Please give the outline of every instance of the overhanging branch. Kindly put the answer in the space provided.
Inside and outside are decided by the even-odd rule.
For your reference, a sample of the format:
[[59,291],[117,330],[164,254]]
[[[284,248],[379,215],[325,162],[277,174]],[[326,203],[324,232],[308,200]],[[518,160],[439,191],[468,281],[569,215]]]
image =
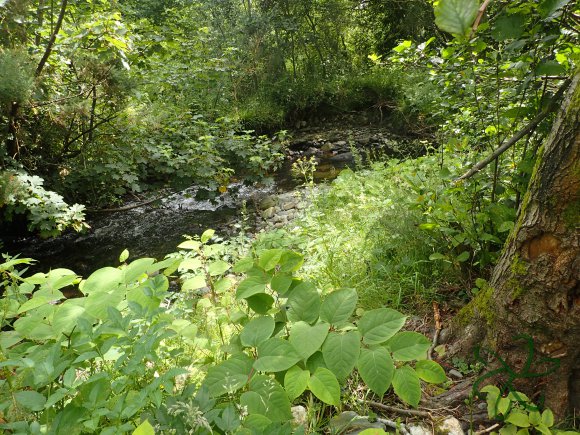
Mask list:
[[518,132],[498,148],[490,155],[477,163],[468,171],[456,179],[455,178],[455,183],[469,178],[481,170],[525,136],[533,131],[541,121],[542,121],[553,111],[557,108],[557,103],[560,99],[572,81],[568,77],[553,97],[548,105],[526,125],[523,129]]

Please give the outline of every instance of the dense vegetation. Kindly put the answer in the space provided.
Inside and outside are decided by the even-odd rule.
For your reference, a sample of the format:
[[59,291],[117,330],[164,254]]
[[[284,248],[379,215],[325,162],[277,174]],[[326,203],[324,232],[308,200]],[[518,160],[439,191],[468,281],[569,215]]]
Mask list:
[[[460,358],[446,359],[446,344],[432,349],[431,330],[406,321],[414,314],[452,315],[466,303],[483,313],[492,288],[488,281],[508,235],[518,232],[518,215],[561,100],[579,64],[578,4],[564,0],[478,2],[474,0],[407,1],[299,0],[229,0],[99,1],[0,0],[0,231],[26,222],[27,230],[43,238],[85,228],[85,205],[94,209],[117,205],[127,198],[169,187],[177,189],[194,184],[209,198],[224,192],[233,181],[266,183],[285,159],[287,131],[298,125],[320,125],[344,113],[366,112],[365,118],[423,145],[421,158],[398,160],[352,148],[357,170],[344,170],[330,186],[314,186],[315,160],[298,160],[293,168],[305,186],[299,193],[311,204],[290,227],[222,240],[211,230],[188,239],[164,259],[141,258],[127,263],[129,252],[121,253],[119,266],[99,269],[84,279],[66,268],[31,275],[25,270],[34,260],[6,256],[0,266],[0,428],[8,433],[311,433],[328,431],[330,418],[347,408],[368,414],[370,401],[389,401],[416,408],[426,395],[436,396],[452,384],[444,369],[455,367],[467,374],[483,369]],[[552,410],[513,390],[510,382],[481,389],[487,396],[488,417],[502,422],[500,433],[557,433]],[[304,418],[293,417],[291,405],[304,405]],[[503,150],[466,173],[475,163],[503,146]],[[577,220],[577,205],[564,218]],[[567,409],[553,409],[562,421]],[[464,322],[471,307],[455,318]]]

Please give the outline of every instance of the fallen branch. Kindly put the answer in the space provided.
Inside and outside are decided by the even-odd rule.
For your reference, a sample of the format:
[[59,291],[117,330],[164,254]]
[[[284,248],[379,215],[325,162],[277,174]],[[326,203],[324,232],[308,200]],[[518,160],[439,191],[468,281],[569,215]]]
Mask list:
[[432,361],[432,355],[435,348],[437,347],[440,333],[442,329],[440,313],[439,308],[437,302],[433,301],[434,318],[435,324],[435,332],[433,338],[432,343],[428,351],[428,359]]
[[406,416],[428,418],[432,418],[431,413],[424,411],[403,409],[387,405],[377,402],[366,400],[360,400],[360,402],[368,405],[375,408],[383,411],[392,412]]
[[568,77],[551,100],[549,104],[537,115],[521,130],[493,152],[491,155],[477,163],[468,171],[453,181],[458,182],[469,178],[481,170],[525,136],[533,131],[541,121],[543,121],[552,111],[556,109],[557,103],[562,96],[572,80]]
[[398,423],[394,421],[381,418],[377,418],[376,421],[386,426],[386,427],[394,429],[399,431],[403,435],[410,435],[410,432],[406,425],[402,423]]
[[109,213],[122,212],[130,210],[144,206],[153,203],[166,197],[173,193],[168,193],[168,194],[140,203],[121,207],[117,208],[99,209],[87,209],[86,211],[89,213]]

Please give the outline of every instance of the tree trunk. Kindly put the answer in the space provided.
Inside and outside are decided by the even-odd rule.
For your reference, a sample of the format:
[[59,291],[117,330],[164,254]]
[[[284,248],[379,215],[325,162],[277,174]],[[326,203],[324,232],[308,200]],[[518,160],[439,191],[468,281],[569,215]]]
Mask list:
[[536,165],[516,225],[507,242],[487,288],[481,290],[477,297],[458,314],[453,322],[455,335],[460,331],[461,337],[452,352],[469,352],[479,345],[490,350],[490,368],[500,368],[493,380],[509,388],[514,388],[529,394],[537,401],[545,400],[545,404],[561,419],[567,414],[580,415],[580,235],[578,230],[580,221],[580,72],[577,72]]

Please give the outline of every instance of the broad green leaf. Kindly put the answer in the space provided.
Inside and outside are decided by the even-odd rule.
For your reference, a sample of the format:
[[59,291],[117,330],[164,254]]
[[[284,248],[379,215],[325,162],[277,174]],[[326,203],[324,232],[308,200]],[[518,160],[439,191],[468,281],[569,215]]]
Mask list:
[[269,271],[273,269],[278,265],[283,254],[285,250],[279,249],[271,249],[265,251],[260,254],[258,261],[258,265],[266,271]]
[[236,299],[238,300],[247,298],[260,293],[264,293],[267,285],[271,279],[266,275],[261,276],[252,276],[248,277],[241,282],[238,286],[236,293]]
[[281,295],[283,295],[287,292],[291,285],[293,280],[292,276],[284,273],[279,273],[273,277],[270,283],[271,289]]
[[266,340],[271,337],[275,327],[275,320],[270,316],[265,316],[252,319],[244,328],[240,334],[240,339],[243,346],[250,347],[255,347]]
[[196,250],[200,248],[201,244],[201,242],[194,240],[188,240],[184,242],[183,242],[176,247],[179,249],[192,250]]
[[285,251],[282,256],[280,262],[280,272],[294,272],[298,270],[302,266],[304,259],[302,255],[296,252],[292,251]]
[[288,319],[293,322],[304,321],[311,324],[318,320],[321,302],[320,296],[314,286],[314,285],[308,282],[303,282],[291,291],[287,301],[288,310],[287,313]]
[[331,293],[325,297],[320,310],[320,319],[333,325],[337,325],[344,322],[348,321],[356,307],[358,296],[355,289],[344,288],[346,289],[340,289]]
[[363,432],[358,432],[358,435],[387,435],[389,434],[382,429],[380,428],[369,428],[362,431]]
[[308,370],[304,370],[297,366],[293,366],[292,368],[287,371],[284,377],[284,387],[287,394],[291,402],[292,401],[301,395],[307,388],[310,377],[310,373]]
[[33,297],[25,302],[25,303],[21,305],[17,312],[19,314],[26,312],[47,304],[54,301],[59,299],[54,299],[53,297],[38,295],[33,295]]
[[273,297],[265,293],[259,293],[252,296],[245,298],[248,305],[255,313],[260,314],[267,314],[267,313],[273,305],[274,301]]
[[240,402],[242,406],[247,406],[248,414],[258,414],[263,415],[273,422],[289,421],[292,417],[290,402],[286,393],[283,388],[276,380],[264,375],[257,375],[252,378],[249,387],[249,391],[241,395]]
[[517,39],[524,33],[525,17],[523,14],[514,14],[510,15],[503,15],[496,19],[493,26],[492,37],[498,41],[503,41],[509,39]]
[[415,370],[420,379],[430,383],[440,383],[445,382],[447,378],[443,369],[437,362],[429,360],[420,360],[415,365]]
[[288,369],[298,362],[301,358],[288,341],[280,338],[271,338],[259,344],[257,349],[258,353],[258,358],[254,364],[254,368],[259,371],[266,372],[276,372],[283,371]]
[[220,363],[210,368],[203,382],[203,386],[207,387],[212,397],[216,397],[228,393],[234,393],[246,384],[252,371],[253,360],[243,353],[239,353]]
[[199,289],[206,287],[207,283],[206,282],[205,276],[201,275],[197,275],[193,277],[185,280],[182,285],[182,291],[198,290]]
[[302,359],[306,359],[320,349],[328,334],[329,325],[325,323],[320,323],[312,326],[305,322],[301,321],[293,324],[290,331],[289,340]]
[[468,260],[470,256],[470,253],[467,251],[463,251],[463,252],[459,254],[456,258],[456,261],[460,262],[464,262]]
[[0,334],[0,348],[5,354],[7,349],[23,340],[24,337],[16,331],[2,331]]
[[562,75],[566,73],[566,68],[554,60],[546,60],[541,63],[536,67],[535,72],[538,75],[542,76],[544,75],[549,76],[553,76]]
[[363,342],[369,345],[380,344],[388,340],[400,330],[406,321],[406,317],[397,311],[387,308],[381,308],[365,312],[358,323],[359,330],[363,337]]
[[506,418],[505,421],[506,423],[510,423],[518,427],[525,428],[529,427],[530,425],[529,419],[527,414],[516,410],[512,410]]
[[479,4],[478,0],[440,0],[434,9],[435,17],[435,23],[440,29],[452,34],[460,36],[466,36],[470,31],[479,9]]
[[421,387],[419,378],[416,373],[409,365],[405,365],[396,369],[392,382],[395,393],[400,399],[415,408],[418,406],[421,396]]
[[511,403],[509,399],[504,397],[500,397],[499,400],[496,401],[497,405],[497,410],[500,414],[505,415],[507,414],[510,409]]
[[217,294],[221,294],[226,292],[232,288],[233,286],[233,281],[228,278],[222,278],[218,280],[213,284],[214,289]]
[[540,2],[538,9],[542,18],[547,19],[552,19],[557,17],[562,13],[560,12],[571,0],[544,0]]
[[97,270],[88,277],[86,281],[81,282],[79,288],[85,295],[115,290],[124,281],[123,272],[119,269],[110,267],[106,267]]
[[[260,414],[254,413],[249,415],[244,419],[243,426],[246,428],[252,430],[252,433],[265,433],[264,430],[272,423],[270,419]],[[251,401],[253,398],[246,398],[246,401]],[[258,393],[252,393],[256,395]]]
[[64,333],[69,334],[74,329],[77,324],[77,319],[85,314],[85,309],[83,306],[67,303],[70,301],[67,301],[59,306],[55,314],[52,324],[55,334],[60,334]]
[[226,262],[221,260],[217,260],[212,262],[208,265],[208,273],[212,276],[217,276],[222,274],[226,272],[231,266]]
[[46,400],[45,396],[35,391],[19,391],[15,393],[14,392],[13,396],[17,402],[25,408],[34,411],[41,411],[44,407]]
[[237,262],[236,263],[233,268],[233,272],[238,273],[244,273],[249,271],[254,266],[254,262],[252,258],[246,258],[248,257],[244,258],[243,258]]
[[327,368],[324,359],[323,355],[321,351],[318,351],[308,358],[306,365],[307,369],[312,373],[314,373],[319,367]]
[[339,383],[334,374],[330,370],[320,367],[311,376],[308,382],[308,387],[313,394],[319,399],[325,403],[336,406],[340,406],[340,388]]
[[149,422],[148,420],[144,420],[133,432],[132,434],[135,435],[155,435],[155,432],[153,427]]
[[201,268],[202,267],[202,263],[200,259],[198,258],[186,258],[179,264],[178,269],[180,272],[191,271],[195,271]]
[[431,344],[430,340],[421,334],[415,332],[405,331],[404,332],[400,332],[393,336],[387,343],[387,345],[390,349],[393,355],[393,358],[398,361],[409,361],[423,359],[427,358],[427,352]]
[[151,265],[155,264],[155,260],[152,258],[141,258],[132,262],[123,269],[123,273],[124,277],[123,280],[125,284],[130,284],[142,277],[146,274]]
[[332,371],[340,381],[345,380],[351,373],[357,363],[360,351],[360,335],[358,331],[350,331],[345,333],[331,332],[328,335],[322,347],[322,351],[325,363],[328,369]]
[[382,397],[391,384],[395,370],[395,367],[392,359],[386,348],[381,346],[368,349],[362,348],[357,365],[358,370],[365,384],[375,393],[380,397]]
[[549,409],[545,409],[542,413],[541,417],[541,421],[545,426],[550,427],[554,425],[554,416],[551,410]]
[[229,404],[223,411],[220,416],[215,419],[216,424],[220,429],[226,433],[234,433],[235,429],[239,427],[241,422],[233,404]]
[[215,233],[215,230],[211,229],[208,229],[201,235],[200,240],[203,244],[207,243],[213,237]]
[[541,415],[539,411],[530,411],[528,415],[529,423],[534,426],[536,426],[541,423]]
[[108,307],[117,307],[123,300],[125,295],[122,291],[116,290],[108,292],[91,292],[86,299],[85,306],[86,313],[97,319],[106,319],[108,316]]
[[[553,432],[550,430],[551,429],[542,423],[540,423],[536,425],[535,424],[534,429],[541,433],[545,435],[553,435]],[[570,435],[578,435],[578,432],[570,432]],[[557,432],[558,435],[562,435],[566,434],[566,432]]]

